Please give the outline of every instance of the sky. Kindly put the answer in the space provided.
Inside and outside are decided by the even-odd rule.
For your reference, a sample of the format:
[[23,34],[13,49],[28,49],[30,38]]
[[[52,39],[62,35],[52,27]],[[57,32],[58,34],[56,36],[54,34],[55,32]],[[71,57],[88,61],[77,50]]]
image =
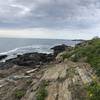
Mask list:
[[94,37],[95,36],[100,36],[100,0],[0,0],[0,37],[9,37],[28,38],[48,38],[67,39],[90,39]]

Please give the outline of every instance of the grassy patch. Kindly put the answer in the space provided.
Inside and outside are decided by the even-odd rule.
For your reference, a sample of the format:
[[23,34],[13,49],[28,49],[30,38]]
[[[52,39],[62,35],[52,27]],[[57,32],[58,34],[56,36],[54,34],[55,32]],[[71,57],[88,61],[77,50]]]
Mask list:
[[92,83],[86,87],[86,88],[88,92],[88,100],[100,100],[100,84],[96,83],[98,82],[94,82]]
[[19,100],[25,95],[25,91],[23,90],[16,90],[15,93],[15,98],[19,99]]
[[47,84],[48,86],[48,82],[44,81],[42,81],[36,95],[36,100],[45,100],[45,99],[48,94],[47,90],[46,89]]
[[[86,62],[90,63],[92,67],[96,70],[96,73],[99,77],[100,75],[100,38],[97,38],[87,41],[85,45],[80,46],[80,45],[75,47],[73,51],[70,51],[70,52],[63,55],[64,60],[66,58],[71,58],[71,60],[77,62],[78,60],[79,62],[81,58],[82,59]],[[85,58],[87,59],[84,59]]]

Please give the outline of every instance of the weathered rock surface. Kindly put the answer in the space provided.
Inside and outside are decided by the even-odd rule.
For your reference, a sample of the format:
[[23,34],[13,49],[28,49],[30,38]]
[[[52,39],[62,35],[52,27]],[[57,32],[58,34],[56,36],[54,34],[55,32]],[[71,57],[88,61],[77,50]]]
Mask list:
[[[82,73],[85,74],[85,79],[83,75],[80,75],[80,73],[78,69],[77,70],[77,66],[78,68],[82,67],[78,65],[80,64],[75,64],[74,62],[72,66],[68,66],[70,65],[70,62],[67,62],[67,65],[66,63],[56,64],[54,67],[50,68],[46,71],[45,72],[43,77],[41,77],[45,80],[46,80],[50,81],[50,85],[47,87],[48,93],[48,98],[47,96],[46,100],[85,100],[84,97],[85,99],[86,95],[83,85],[83,84],[87,84],[85,83],[89,84],[92,81],[91,76],[88,76],[89,71],[90,73],[89,69],[88,71],[85,70],[84,72],[84,65],[81,69]],[[81,89],[79,91],[75,89],[77,88]],[[83,91],[83,94],[81,94],[82,92],[80,91]],[[76,66],[73,66],[74,65]],[[87,82],[84,82],[85,81]]]
[[[92,81],[93,74],[92,73],[92,69],[91,69],[89,64],[85,63],[75,63],[70,61],[66,61],[58,64],[50,64],[46,65],[41,69],[37,68],[35,69],[31,67],[30,68],[26,67],[21,69],[18,65],[11,67],[13,68],[12,74],[8,74],[8,76],[0,79],[0,96],[1,100],[33,100],[37,100],[36,94],[38,93],[38,88],[39,88],[42,81],[48,82],[48,83],[45,88],[46,88],[48,94],[45,100],[86,100],[87,96],[87,92],[85,91],[84,84],[90,84]],[[20,91],[20,90],[24,91],[24,95],[18,99],[16,96],[16,91]],[[14,69],[17,69],[17,71],[15,74],[15,70]],[[20,70],[18,69],[20,68]],[[8,70],[10,70],[9,68]]]

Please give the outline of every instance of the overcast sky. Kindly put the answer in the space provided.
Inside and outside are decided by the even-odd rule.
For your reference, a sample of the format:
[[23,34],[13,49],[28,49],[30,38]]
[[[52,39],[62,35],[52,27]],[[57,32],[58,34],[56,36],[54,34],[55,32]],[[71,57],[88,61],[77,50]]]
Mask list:
[[76,38],[77,39],[81,38],[82,39],[89,39],[95,36],[100,36],[100,0],[0,0],[0,37],[17,37],[44,38],[57,38],[72,39]]

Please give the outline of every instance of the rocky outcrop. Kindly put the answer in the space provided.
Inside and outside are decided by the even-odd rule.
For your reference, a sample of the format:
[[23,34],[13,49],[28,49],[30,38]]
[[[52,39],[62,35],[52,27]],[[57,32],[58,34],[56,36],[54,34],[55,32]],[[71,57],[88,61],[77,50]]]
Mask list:
[[[88,67],[87,68],[85,67],[89,65],[85,63],[81,64],[75,63],[68,61],[66,62],[68,63],[62,63],[54,65],[54,67],[50,68],[48,68],[45,72],[43,78],[42,76],[43,80],[49,81],[49,85],[47,87],[48,95],[46,99],[47,100],[86,100],[86,92],[84,86],[84,84],[88,84],[92,82],[92,77],[91,79],[92,74],[90,73],[90,69],[87,69]],[[80,73],[79,69],[81,69],[82,76]]]
[[[71,61],[66,61],[68,62],[64,62],[57,64],[52,64],[44,65],[46,66],[41,69],[37,68],[36,69],[27,67],[23,69],[24,68],[14,71],[13,72],[11,76],[11,74],[4,78],[1,78],[0,81],[0,98],[3,100],[38,100],[36,99],[37,97],[37,93],[39,93],[39,94],[38,97],[39,96],[43,95],[41,94],[47,92],[48,95],[45,98],[45,100],[87,100],[86,98],[87,94],[86,94],[87,92],[85,91],[84,84],[89,84],[93,81],[92,80],[93,73],[90,72],[92,72],[89,64],[85,63],[75,63]],[[45,85],[46,83],[46,86],[41,89],[43,90],[39,91],[38,90],[41,85],[40,85],[43,80]],[[20,99],[17,99],[20,97],[16,94],[19,93],[23,94],[23,93],[25,94],[21,96]],[[15,70],[18,66],[17,65],[13,67]],[[9,69],[6,71],[8,72],[11,70]]]
[[1,60],[7,57],[7,55],[0,55],[0,60]]
[[[10,59],[5,62],[6,65],[13,64],[15,64],[21,66],[30,66],[41,65],[46,64],[52,61],[53,61],[54,58],[52,54],[39,53],[35,52],[33,53],[27,53],[22,55],[18,55],[16,58]],[[3,63],[2,64],[3,66]]]
[[55,46],[51,48],[54,52],[54,56],[56,56],[60,53],[66,50],[67,51],[69,51],[73,48],[70,46],[68,46],[64,44],[56,46]]

